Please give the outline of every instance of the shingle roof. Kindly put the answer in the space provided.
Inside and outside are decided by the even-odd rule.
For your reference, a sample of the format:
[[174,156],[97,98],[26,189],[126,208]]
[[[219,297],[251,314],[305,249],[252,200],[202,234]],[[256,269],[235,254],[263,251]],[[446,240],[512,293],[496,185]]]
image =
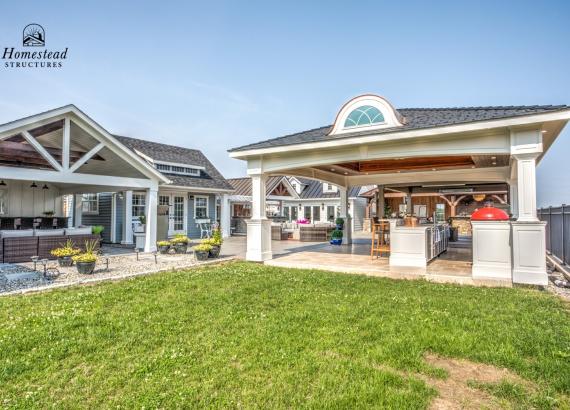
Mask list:
[[[340,198],[339,192],[331,193],[323,193],[323,182],[304,178],[297,178],[301,183],[305,185],[303,190],[300,195],[300,199]],[[247,177],[243,177],[241,178],[235,178],[226,180],[234,187],[234,195],[245,196],[251,196],[251,178]],[[282,178],[281,176],[272,176],[267,179],[266,185],[267,193],[271,192],[276,185]],[[349,198],[357,197],[360,191],[360,187],[351,187],[348,194]]]
[[163,173],[167,178],[171,180],[173,185],[178,186],[201,188],[233,190],[233,188],[201,151],[182,147],[148,141],[125,136],[113,135],[118,141],[133,151],[138,151],[154,160],[200,166],[205,168],[199,177]]
[[410,130],[430,128],[488,120],[503,119],[515,117],[570,109],[567,105],[536,105],[532,106],[499,106],[477,107],[437,108],[409,108],[397,109],[405,118],[407,123],[403,126],[365,131],[358,131],[336,135],[328,135],[332,128],[330,125],[284,136],[266,140],[230,149],[229,152],[233,152],[254,149],[268,148],[336,139],[342,139],[365,135],[406,131]]

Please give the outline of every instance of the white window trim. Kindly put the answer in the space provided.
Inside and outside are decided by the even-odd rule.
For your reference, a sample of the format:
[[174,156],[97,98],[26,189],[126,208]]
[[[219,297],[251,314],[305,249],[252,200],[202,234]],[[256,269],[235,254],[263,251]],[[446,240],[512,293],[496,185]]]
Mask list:
[[[209,196],[201,195],[194,195],[194,202],[193,200],[194,208],[194,219],[208,219],[210,218],[209,209]],[[197,200],[198,198],[202,198],[206,199],[206,217],[204,218],[197,218],[196,207],[197,209]]]
[[[93,193],[84,193],[86,194],[82,194],[82,203],[81,207],[82,215],[99,215],[99,193],[94,194],[96,195],[95,200],[85,201],[84,198],[85,195],[90,195]],[[83,208],[83,204],[87,202],[95,202],[96,204],[96,210],[94,211],[84,211]]]
[[[132,220],[134,221],[138,221],[140,216],[141,215],[135,215],[134,210],[134,209],[135,203],[134,205],[135,196],[139,196],[139,195],[144,197],[144,211],[143,216],[144,214],[146,218],[146,211],[147,203],[146,192],[133,192],[132,195],[131,206],[131,210]],[[140,205],[135,205],[138,206],[142,206]]]

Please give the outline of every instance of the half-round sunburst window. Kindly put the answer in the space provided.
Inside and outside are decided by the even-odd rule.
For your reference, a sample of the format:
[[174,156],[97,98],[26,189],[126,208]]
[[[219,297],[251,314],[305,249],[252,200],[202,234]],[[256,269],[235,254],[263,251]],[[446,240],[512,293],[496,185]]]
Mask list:
[[365,105],[357,108],[352,111],[346,119],[344,125],[345,128],[354,127],[367,126],[384,122],[384,117],[379,109],[375,107],[369,105]]

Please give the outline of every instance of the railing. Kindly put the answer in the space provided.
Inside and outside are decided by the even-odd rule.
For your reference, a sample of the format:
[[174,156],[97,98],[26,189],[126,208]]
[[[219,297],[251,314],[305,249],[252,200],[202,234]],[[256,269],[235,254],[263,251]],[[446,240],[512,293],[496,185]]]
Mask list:
[[538,218],[542,221],[547,222],[546,227],[546,249],[548,253],[566,265],[570,265],[570,206],[564,205],[556,207],[550,207],[542,208],[537,210]]

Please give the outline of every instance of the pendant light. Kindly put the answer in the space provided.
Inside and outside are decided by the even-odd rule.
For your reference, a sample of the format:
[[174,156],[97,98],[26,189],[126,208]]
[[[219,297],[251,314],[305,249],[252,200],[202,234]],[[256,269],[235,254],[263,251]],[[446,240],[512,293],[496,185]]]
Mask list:
[[42,188],[43,190],[47,190],[50,188],[46,185],[48,184],[44,184]]
[[7,184],[3,181],[5,180],[1,180],[0,182],[0,186],[6,186]]
[[35,181],[34,180],[30,186],[30,188],[37,188],[37,185]]

